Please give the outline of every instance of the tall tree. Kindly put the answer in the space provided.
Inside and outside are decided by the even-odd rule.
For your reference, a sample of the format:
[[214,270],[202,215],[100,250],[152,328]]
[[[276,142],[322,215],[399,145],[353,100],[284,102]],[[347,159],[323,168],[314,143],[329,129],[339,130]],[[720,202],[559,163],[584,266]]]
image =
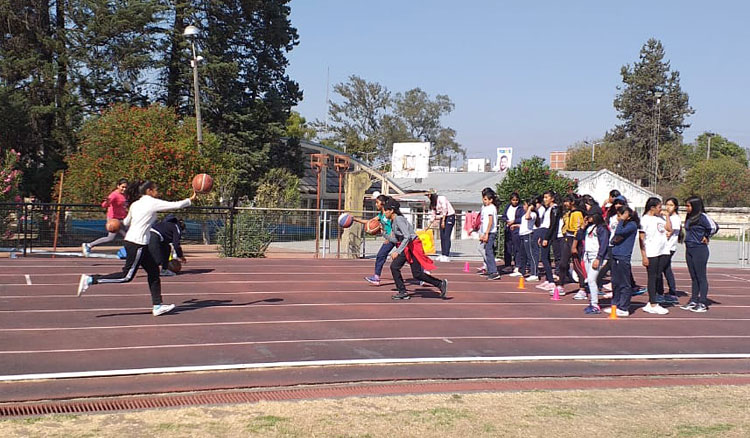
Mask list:
[[[707,159],[712,159],[729,158],[748,168],[748,162],[746,152],[742,147],[722,136],[714,133],[704,132],[697,137],[694,143],[688,146],[688,167],[692,168],[699,163]],[[710,143],[710,156],[707,157],[708,153]]]
[[647,178],[650,182],[660,178],[662,157],[655,176],[652,171],[650,164],[656,150],[657,138],[659,143],[681,142],[683,130],[690,126],[684,119],[695,112],[688,103],[688,95],[680,88],[680,76],[678,71],[671,71],[670,61],[664,61],[665,53],[661,42],[652,38],[641,49],[639,59],[633,66],[626,65],[621,68],[623,87],[617,87],[620,91],[614,100],[614,106],[622,123],[608,133],[606,139],[617,143],[625,160],[623,168],[623,175],[632,180],[641,180]]

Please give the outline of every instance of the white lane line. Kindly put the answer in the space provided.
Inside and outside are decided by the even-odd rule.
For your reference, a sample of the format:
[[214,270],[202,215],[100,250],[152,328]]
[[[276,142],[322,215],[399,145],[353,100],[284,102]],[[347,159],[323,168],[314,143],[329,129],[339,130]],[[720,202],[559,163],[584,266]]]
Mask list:
[[[735,280],[739,280],[743,282],[750,283],[750,279],[747,279],[743,278],[728,274],[720,274],[730,278],[731,278]],[[709,282],[713,280],[709,279]]]
[[199,372],[300,367],[342,366],[357,365],[412,364],[450,363],[475,362],[515,362],[548,361],[585,361],[606,360],[619,361],[693,359],[699,360],[716,359],[750,359],[750,354],[741,353],[737,354],[729,353],[727,354],[644,354],[619,355],[615,354],[605,355],[559,355],[468,357],[389,358],[369,359],[329,360],[299,361],[256,363],[165,367],[90,371],[7,375],[0,376],[0,381],[10,381],[52,379],[140,375],[145,374]]
[[[191,323],[157,324],[144,324],[101,326],[69,327],[48,327],[12,328],[0,329],[0,333],[9,332],[79,331],[92,330],[146,329],[155,328],[162,330],[173,328],[261,325],[322,324],[332,323],[391,322],[400,322],[411,321],[416,322],[439,321],[608,321],[608,318],[566,317],[395,317],[393,318],[356,318],[334,319],[298,320],[235,321],[221,322]],[[701,318],[677,317],[658,319],[644,316],[640,321],[678,321],[709,322],[713,324],[719,322],[725,322],[750,321],[750,318]],[[609,322],[600,322],[601,325]],[[701,336],[689,336],[692,338]]]
[[[59,349],[37,350],[18,350],[0,351],[0,356],[7,355],[74,353],[145,350],[160,349],[158,350],[171,349],[246,346],[312,343],[318,344],[325,343],[371,342],[430,341],[443,341],[445,337],[425,337],[380,337],[358,338],[319,338],[226,342],[216,342],[185,344],[166,344],[127,346]],[[604,335],[595,337],[598,339],[660,339],[679,340],[688,342],[692,339],[750,339],[749,335],[706,335],[686,337],[682,335]],[[517,336],[450,336],[454,340],[533,340],[566,339],[578,340],[591,338],[587,336],[575,335],[570,336],[566,335],[519,335]]]
[[25,274],[26,284],[28,285],[32,285],[32,281],[30,276],[29,274]]

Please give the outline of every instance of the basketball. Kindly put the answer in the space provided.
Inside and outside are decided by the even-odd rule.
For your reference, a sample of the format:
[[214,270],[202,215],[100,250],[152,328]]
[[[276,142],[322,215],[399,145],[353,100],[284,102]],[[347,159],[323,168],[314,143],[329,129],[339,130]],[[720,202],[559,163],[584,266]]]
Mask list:
[[177,259],[173,259],[168,262],[168,269],[173,272],[175,273],[179,273],[180,272],[182,267],[181,262]]
[[207,193],[212,190],[213,182],[212,178],[209,174],[202,173],[195,176],[192,181],[192,186],[194,190],[198,193]]
[[381,224],[378,218],[374,217],[367,222],[365,226],[365,232],[368,234],[373,235],[377,235],[381,234],[382,230]]
[[117,233],[120,229],[120,220],[112,218],[113,219],[108,219],[105,226],[106,230],[111,233]]
[[353,221],[353,217],[350,214],[346,213],[342,213],[338,218],[338,223],[340,227],[344,228],[348,228],[352,225]]

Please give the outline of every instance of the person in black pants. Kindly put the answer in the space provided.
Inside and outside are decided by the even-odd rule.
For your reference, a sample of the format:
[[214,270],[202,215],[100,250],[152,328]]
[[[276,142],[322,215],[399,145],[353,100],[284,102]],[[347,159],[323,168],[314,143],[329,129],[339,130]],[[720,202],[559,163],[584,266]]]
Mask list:
[[505,224],[504,235],[504,264],[506,268],[510,268],[512,263],[515,261],[515,267],[511,276],[520,276],[524,274],[521,271],[525,260],[525,256],[522,257],[523,251],[519,232],[521,221],[525,213],[523,208],[519,205],[520,201],[520,195],[515,192],[511,194],[510,201],[501,217]]
[[187,263],[187,262],[180,244],[181,236],[185,228],[185,222],[172,214],[168,214],[163,220],[153,225],[151,229],[151,235],[148,246],[153,258],[162,268],[160,274],[162,276],[173,276],[177,274],[169,269],[169,257],[171,253],[170,243],[174,250],[177,256],[182,263]]
[[427,195],[429,199],[429,208],[432,212],[433,216],[433,220],[428,228],[430,228],[437,223],[439,224],[441,247],[441,255],[437,257],[439,262],[450,262],[450,257],[451,241],[456,220],[455,211],[449,200],[444,196],[440,196],[436,193],[431,193]]
[[718,232],[718,225],[704,213],[703,201],[698,197],[691,197],[686,202],[687,217],[685,223],[685,230],[686,260],[692,284],[690,301],[680,309],[701,313],[708,311],[708,299],[707,262],[709,258],[709,250],[708,245],[711,237]]
[[632,276],[631,263],[632,253],[639,227],[639,222],[637,214],[629,207],[622,206],[617,209],[619,221],[615,234],[612,240],[613,245],[612,250],[612,272],[613,296],[611,302],[612,306],[603,310],[607,313],[611,313],[615,307],[617,316],[630,316],[629,309],[633,290],[632,289],[630,278]]
[[399,202],[391,198],[385,203],[384,212],[387,218],[391,220],[392,228],[391,234],[386,235],[386,239],[398,246],[391,254],[392,261],[390,268],[398,293],[391,297],[395,300],[407,300],[411,298],[407,291],[400,271],[404,264],[408,262],[411,268],[413,278],[435,286],[440,290],[440,297],[444,298],[447,291],[447,280],[440,280],[425,272],[425,268],[432,271],[435,267],[430,258],[424,254],[421,242],[415,232],[413,227],[401,213]]

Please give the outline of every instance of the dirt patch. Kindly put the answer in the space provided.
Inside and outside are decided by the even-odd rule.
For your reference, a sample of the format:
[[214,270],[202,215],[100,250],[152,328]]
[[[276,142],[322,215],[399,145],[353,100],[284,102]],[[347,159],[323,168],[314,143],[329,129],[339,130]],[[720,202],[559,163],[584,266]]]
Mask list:
[[343,399],[278,402],[139,411],[113,414],[66,415],[0,420],[0,437],[113,437],[136,436],[173,437],[373,437],[433,437],[442,436],[465,437],[584,437],[589,436],[668,437],[750,437],[750,411],[746,408],[750,395],[750,386],[685,387],[574,391],[544,391],[429,395],[386,397],[356,397]]

